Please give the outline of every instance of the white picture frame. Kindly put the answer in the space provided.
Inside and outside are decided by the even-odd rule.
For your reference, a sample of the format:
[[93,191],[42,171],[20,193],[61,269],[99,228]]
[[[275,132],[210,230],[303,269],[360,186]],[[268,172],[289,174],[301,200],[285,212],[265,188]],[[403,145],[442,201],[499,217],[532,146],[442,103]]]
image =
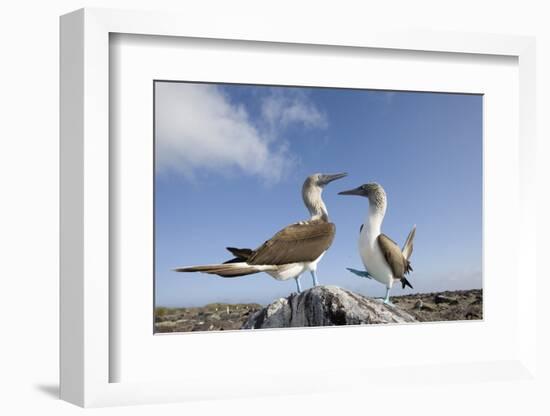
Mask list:
[[[259,383],[244,376],[230,384],[217,382],[195,375],[178,379],[136,382],[112,382],[111,366],[119,358],[111,347],[110,319],[114,308],[109,278],[113,262],[109,252],[110,226],[110,173],[113,168],[109,153],[109,50],[109,36],[114,33],[255,42],[278,42],[283,49],[287,44],[328,45],[332,48],[365,48],[391,50],[425,51],[446,54],[493,55],[514,57],[518,60],[519,106],[518,213],[535,212],[531,189],[535,186],[535,44],[533,38],[503,35],[449,33],[364,31],[360,33],[297,32],[273,26],[242,28],[238,34],[229,22],[220,21],[206,26],[186,15],[97,9],[82,9],[61,18],[61,363],[61,398],[82,407],[181,401],[197,399],[243,397],[258,395],[336,391],[369,385],[386,377],[400,377],[410,384],[432,379],[444,369],[456,378],[467,378],[468,373],[482,372],[484,376],[471,382],[501,378],[520,381],[535,375],[536,324],[534,320],[536,305],[528,296],[536,285],[535,250],[527,250],[527,243],[536,240],[536,218],[532,215],[520,215],[516,244],[511,247],[517,257],[517,267],[523,274],[517,293],[517,348],[505,359],[463,363],[443,362],[437,366],[418,361],[413,377],[407,378],[411,368],[402,370],[370,367],[367,375],[364,367],[337,366],[319,373],[306,372],[302,376],[289,379],[288,374],[265,371],[266,381]],[[341,381],[327,385],[318,380],[326,374]],[[303,331],[302,339],[312,336]],[[262,374],[261,368],[254,375]]]

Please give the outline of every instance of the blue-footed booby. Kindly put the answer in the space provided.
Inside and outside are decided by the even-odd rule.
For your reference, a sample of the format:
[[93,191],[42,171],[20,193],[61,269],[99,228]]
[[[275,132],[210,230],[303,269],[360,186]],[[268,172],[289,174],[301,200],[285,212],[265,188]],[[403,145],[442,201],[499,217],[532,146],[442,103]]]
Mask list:
[[282,281],[294,278],[297,286],[297,291],[301,293],[300,275],[306,271],[310,271],[315,287],[318,283],[316,273],[318,263],[331,245],[335,234],[335,225],[329,221],[328,212],[321,196],[324,187],[332,181],[345,177],[347,173],[329,174],[316,174],[310,175],[305,181],[302,188],[302,195],[304,203],[310,214],[310,219],[292,224],[282,229],[256,249],[227,247],[227,250],[233,254],[234,258],[221,264],[215,264],[175,268],[176,272],[201,272],[229,278],[264,272],[276,279]]
[[381,226],[385,215],[387,204],[386,194],[382,186],[376,183],[368,183],[351,190],[340,192],[339,195],[356,195],[368,198],[369,204],[367,217],[360,229],[358,244],[359,253],[366,271],[361,271],[349,268],[347,269],[357,275],[363,277],[372,278],[386,286],[386,292],[384,303],[391,304],[389,298],[391,289],[395,281],[401,281],[403,288],[412,286],[405,276],[412,268],[409,260],[413,250],[413,241],[416,230],[416,226],[411,230],[402,249],[386,235],[381,233]]

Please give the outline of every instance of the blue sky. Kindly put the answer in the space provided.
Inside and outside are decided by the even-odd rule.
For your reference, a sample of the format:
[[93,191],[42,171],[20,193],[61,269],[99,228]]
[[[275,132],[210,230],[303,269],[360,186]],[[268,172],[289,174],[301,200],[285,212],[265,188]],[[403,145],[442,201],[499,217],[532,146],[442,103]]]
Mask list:
[[[414,271],[408,278],[415,290],[394,286],[391,295],[482,287],[482,96],[476,95],[314,88],[302,88],[157,82],[155,88],[156,119],[155,230],[155,293],[157,306],[198,306],[213,302],[254,302],[266,304],[295,290],[295,281],[278,282],[264,273],[231,279],[195,273],[177,273],[170,270],[177,266],[218,263],[230,258],[225,246],[255,248],[284,226],[309,217],[300,194],[303,180],[311,173],[349,172],[348,177],[328,185],[323,194],[331,219],[337,226],[335,241],[318,266],[318,278],[322,284],[334,284],[370,296],[383,296],[385,288],[377,282],[359,278],[346,271],[345,267],[363,268],[357,250],[358,229],[368,211],[365,198],[338,196],[338,192],[369,182],[378,182],[386,189],[389,207],[381,230],[401,245],[413,225],[418,225],[412,262]],[[311,287],[310,275],[302,275],[302,287]]]

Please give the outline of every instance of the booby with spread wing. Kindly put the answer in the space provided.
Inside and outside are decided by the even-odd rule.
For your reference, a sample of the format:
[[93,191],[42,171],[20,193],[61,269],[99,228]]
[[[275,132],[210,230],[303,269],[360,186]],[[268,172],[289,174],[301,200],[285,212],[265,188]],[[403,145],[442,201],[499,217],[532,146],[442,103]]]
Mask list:
[[408,286],[413,287],[404,275],[413,270],[409,260],[413,250],[413,241],[416,230],[416,225],[410,232],[402,249],[386,235],[381,233],[381,226],[385,215],[387,204],[386,194],[382,186],[376,183],[368,183],[351,190],[340,192],[339,195],[356,195],[368,198],[369,204],[367,217],[360,229],[360,234],[358,243],[359,253],[366,270],[362,271],[348,268],[352,273],[362,277],[372,278],[386,286],[386,292],[384,303],[391,304],[389,299],[390,291],[395,281],[401,281],[402,287]]
[[310,220],[294,223],[284,228],[256,249],[226,247],[235,257],[222,264],[216,264],[175,268],[176,272],[200,272],[230,278],[264,272],[279,280],[295,279],[298,292],[301,292],[300,275],[306,271],[310,271],[315,287],[318,283],[316,273],[318,263],[331,245],[335,235],[335,225],[329,221],[328,212],[322,198],[323,188],[332,181],[345,177],[347,173],[329,174],[318,174],[310,175],[305,181],[302,188],[303,201],[311,215]]

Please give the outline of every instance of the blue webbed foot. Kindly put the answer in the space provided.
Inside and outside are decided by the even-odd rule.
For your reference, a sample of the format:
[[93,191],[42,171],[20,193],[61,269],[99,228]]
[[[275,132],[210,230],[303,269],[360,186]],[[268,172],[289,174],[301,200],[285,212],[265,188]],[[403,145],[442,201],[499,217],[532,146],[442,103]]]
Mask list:
[[360,277],[372,279],[372,276],[367,272],[369,271],[361,271],[356,269],[350,268],[346,268],[347,270],[356,275]]
[[390,300],[382,297],[378,298],[373,298],[373,299],[382,303],[389,306],[395,306]]
[[390,300],[390,292],[391,288],[387,287],[386,290],[386,294],[384,300],[383,298],[383,303],[390,306],[394,306],[394,305]]

